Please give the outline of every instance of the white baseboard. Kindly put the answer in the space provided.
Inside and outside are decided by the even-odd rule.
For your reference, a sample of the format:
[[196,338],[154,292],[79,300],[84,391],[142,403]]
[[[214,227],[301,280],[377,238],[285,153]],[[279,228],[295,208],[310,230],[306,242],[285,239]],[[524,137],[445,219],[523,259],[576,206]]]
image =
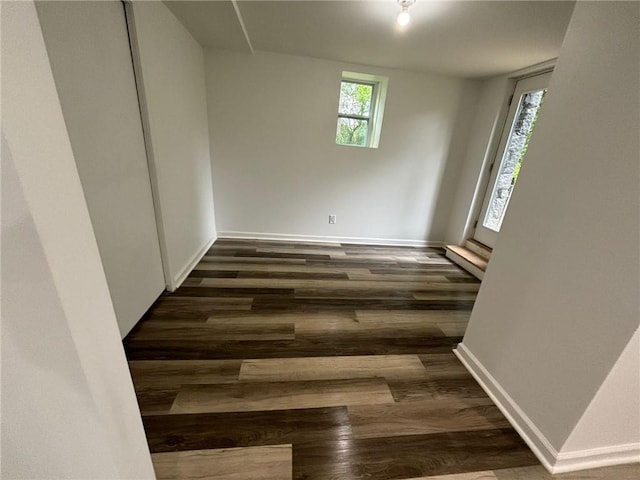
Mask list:
[[204,246],[195,253],[180,272],[172,278],[170,285],[167,285],[167,289],[171,292],[175,291],[181,285],[191,272],[204,256],[209,248],[211,247],[218,237],[214,236],[213,238],[206,242]]
[[635,463],[640,463],[640,443],[632,443],[634,444],[618,445],[608,447],[584,450],[572,452],[560,452],[551,473],[556,474],[581,470]]
[[466,347],[464,343],[460,343],[454,351],[457,357],[474,377],[492,400],[546,468],[551,472],[558,454],[557,451],[524,412],[491,374]]
[[326,236],[310,235],[286,234],[273,233],[253,232],[223,231],[219,233],[218,238],[225,239],[244,239],[265,240],[286,241],[307,242],[330,243],[346,243],[391,246],[437,247],[443,247],[443,241],[429,241],[405,239],[387,239],[383,238],[349,237]]
[[481,386],[548,471],[553,474],[631,463],[640,461],[640,444],[622,445],[617,445],[609,447],[571,452],[565,452],[559,453],[515,401],[463,343],[460,343],[454,351],[456,355]]

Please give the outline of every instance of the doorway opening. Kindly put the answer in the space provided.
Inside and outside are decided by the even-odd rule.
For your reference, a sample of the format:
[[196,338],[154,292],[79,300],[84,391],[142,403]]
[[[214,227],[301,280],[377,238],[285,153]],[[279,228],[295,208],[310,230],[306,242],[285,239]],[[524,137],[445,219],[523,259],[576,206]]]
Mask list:
[[502,133],[495,156],[489,168],[489,177],[486,185],[482,204],[471,237],[467,239],[464,245],[447,245],[447,257],[480,279],[482,279],[490,258],[492,250],[495,245],[522,167],[546,94],[551,72],[544,72],[518,80],[508,104],[509,108]]
[[512,98],[505,126],[495,159],[491,166],[491,173],[473,237],[478,242],[492,249],[495,245],[511,198],[533,134],[538,117],[542,107],[551,73],[549,72],[518,81]]

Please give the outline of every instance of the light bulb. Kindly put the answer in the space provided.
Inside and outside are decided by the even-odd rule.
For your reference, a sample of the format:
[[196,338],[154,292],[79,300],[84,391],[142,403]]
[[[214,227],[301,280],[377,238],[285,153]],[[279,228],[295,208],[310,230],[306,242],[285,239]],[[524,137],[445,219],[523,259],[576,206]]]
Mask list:
[[409,24],[410,20],[410,15],[407,11],[403,9],[398,15],[397,18],[397,23],[402,26],[405,26]]

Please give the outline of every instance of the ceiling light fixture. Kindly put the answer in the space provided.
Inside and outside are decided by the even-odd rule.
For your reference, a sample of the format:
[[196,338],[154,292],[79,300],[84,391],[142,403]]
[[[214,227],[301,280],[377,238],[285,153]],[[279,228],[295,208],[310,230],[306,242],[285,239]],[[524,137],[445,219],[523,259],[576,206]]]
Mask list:
[[409,24],[411,18],[408,9],[414,4],[416,0],[397,0],[401,8],[401,10],[397,17],[397,23],[401,26],[405,26]]

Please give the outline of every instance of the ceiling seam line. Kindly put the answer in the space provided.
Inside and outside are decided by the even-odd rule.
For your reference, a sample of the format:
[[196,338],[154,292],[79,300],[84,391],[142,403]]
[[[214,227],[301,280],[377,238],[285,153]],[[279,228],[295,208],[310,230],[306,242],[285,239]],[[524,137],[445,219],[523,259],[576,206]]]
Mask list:
[[230,0],[233,6],[238,20],[251,53],[252,54],[255,52],[253,47],[247,30],[242,17],[237,0]]

